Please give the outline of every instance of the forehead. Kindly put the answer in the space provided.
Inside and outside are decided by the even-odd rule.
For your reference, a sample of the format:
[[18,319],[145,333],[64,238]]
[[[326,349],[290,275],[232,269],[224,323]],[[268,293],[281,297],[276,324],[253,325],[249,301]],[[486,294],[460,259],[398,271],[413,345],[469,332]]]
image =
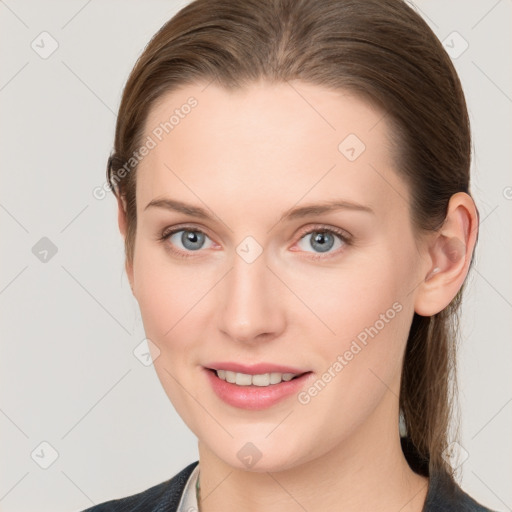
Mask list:
[[398,200],[403,200],[408,195],[404,184],[395,171],[388,128],[383,110],[347,91],[334,91],[318,86],[296,81],[276,84],[256,83],[241,89],[230,91],[212,84],[190,85],[163,95],[151,110],[146,121],[144,139],[151,138],[155,145],[139,165],[137,185],[138,205],[141,209],[154,197],[167,195],[196,200],[202,196],[236,205],[275,204],[284,209],[302,200],[341,197],[387,210]]

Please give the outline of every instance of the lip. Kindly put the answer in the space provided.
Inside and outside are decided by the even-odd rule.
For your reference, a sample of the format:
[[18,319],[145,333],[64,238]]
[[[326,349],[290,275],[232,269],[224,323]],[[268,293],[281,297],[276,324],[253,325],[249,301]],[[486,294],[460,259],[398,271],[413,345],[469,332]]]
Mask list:
[[239,373],[243,373],[252,375],[270,373],[274,372],[277,373],[286,373],[301,374],[310,370],[308,370],[295,368],[293,367],[264,362],[248,365],[235,362],[213,362],[210,364],[204,366],[209,369],[233,371]]
[[[302,373],[302,375],[291,380],[264,387],[255,385],[243,386],[236,385],[223,380],[218,377],[213,369],[204,367],[203,370],[213,390],[217,396],[227,404],[237,408],[256,411],[266,409],[298,393],[314,377],[311,371],[305,373],[287,367],[272,365],[273,368],[286,368],[287,371],[273,370],[282,373]],[[257,372],[266,373],[270,373],[266,371],[261,372],[259,365],[249,367],[252,372],[256,366]],[[244,370],[239,373],[249,373],[245,365]],[[239,368],[244,365],[235,365]],[[269,369],[269,364],[264,367]]]

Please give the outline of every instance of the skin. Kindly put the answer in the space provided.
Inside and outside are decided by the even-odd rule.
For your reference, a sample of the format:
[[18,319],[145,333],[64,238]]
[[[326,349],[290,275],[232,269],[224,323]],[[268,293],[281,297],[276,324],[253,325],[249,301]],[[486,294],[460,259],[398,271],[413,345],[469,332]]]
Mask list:
[[[298,82],[272,85],[261,81],[231,93],[214,85],[188,85],[163,96],[151,111],[146,122],[146,136],[192,95],[199,103],[140,163],[137,172],[137,230],[133,262],[126,261],[126,270],[140,309],[147,337],[153,342],[154,367],[167,395],[182,418],[198,438],[202,512],[327,510],[422,511],[429,480],[411,471],[402,453],[398,433],[398,400],[403,353],[414,312],[430,316],[448,305],[464,281],[476,239],[477,216],[472,199],[463,192],[452,196],[445,225],[438,232],[418,233],[411,223],[408,186],[396,171],[385,117],[379,109],[349,93]],[[215,395],[202,369],[213,361],[274,362],[312,371],[306,389],[344,354],[358,334],[374,324],[397,302],[402,308],[324,388],[305,405],[295,395],[267,409],[249,412],[226,404]],[[344,209],[280,222],[280,217],[287,209],[339,199],[369,207],[373,212]],[[157,238],[170,226],[203,230],[207,235],[203,248],[192,252],[180,243],[181,232],[163,242]],[[146,205],[154,199],[171,198],[207,209],[214,219],[209,220]],[[350,233],[350,244],[337,238],[327,253],[319,252],[308,231],[337,228]],[[351,162],[337,148],[348,134],[356,134],[367,148]],[[263,252],[249,264],[235,250],[248,235],[255,239]],[[262,457],[250,469],[236,455],[248,441],[257,447]],[[125,209],[119,201],[119,224],[122,235],[126,233]],[[191,257],[183,258],[170,251],[170,247]]]

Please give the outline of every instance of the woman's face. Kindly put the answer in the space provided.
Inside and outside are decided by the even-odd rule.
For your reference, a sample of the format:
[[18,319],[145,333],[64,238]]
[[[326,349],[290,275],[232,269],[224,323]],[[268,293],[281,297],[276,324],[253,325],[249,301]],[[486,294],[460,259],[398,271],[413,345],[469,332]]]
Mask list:
[[[186,87],[163,96],[147,119],[137,175],[137,228],[133,266],[127,270],[138,303],[160,381],[176,409],[203,446],[227,464],[256,471],[273,471],[292,467],[342,447],[345,453],[354,453],[371,439],[397,435],[399,386],[402,358],[413,314],[417,285],[423,280],[426,263],[411,226],[408,187],[395,171],[384,113],[352,95],[298,82],[275,85],[261,83],[233,92],[205,84]],[[211,369],[221,368],[234,383],[223,381]],[[305,374],[282,382],[282,373]]]

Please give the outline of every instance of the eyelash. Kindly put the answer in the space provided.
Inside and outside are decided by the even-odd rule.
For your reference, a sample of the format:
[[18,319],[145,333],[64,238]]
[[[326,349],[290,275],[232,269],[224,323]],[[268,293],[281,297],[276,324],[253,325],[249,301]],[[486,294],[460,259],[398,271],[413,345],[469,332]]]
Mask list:
[[[194,226],[188,226],[184,225],[171,229],[165,229],[158,238],[158,241],[164,244],[167,250],[178,257],[187,258],[194,257],[193,251],[187,251],[185,254],[183,251],[174,249],[171,244],[167,244],[169,237],[178,232],[184,231],[188,231],[200,233],[208,237],[208,234],[204,231]],[[317,225],[300,233],[299,241],[306,235],[314,233],[327,233],[337,236],[341,241],[344,247],[352,244],[352,237],[345,231],[338,228],[323,226],[325,225]],[[332,253],[326,253],[325,256],[319,253],[309,255],[308,258],[315,260],[322,259],[324,260],[330,257],[337,256],[343,249],[343,247]]]

